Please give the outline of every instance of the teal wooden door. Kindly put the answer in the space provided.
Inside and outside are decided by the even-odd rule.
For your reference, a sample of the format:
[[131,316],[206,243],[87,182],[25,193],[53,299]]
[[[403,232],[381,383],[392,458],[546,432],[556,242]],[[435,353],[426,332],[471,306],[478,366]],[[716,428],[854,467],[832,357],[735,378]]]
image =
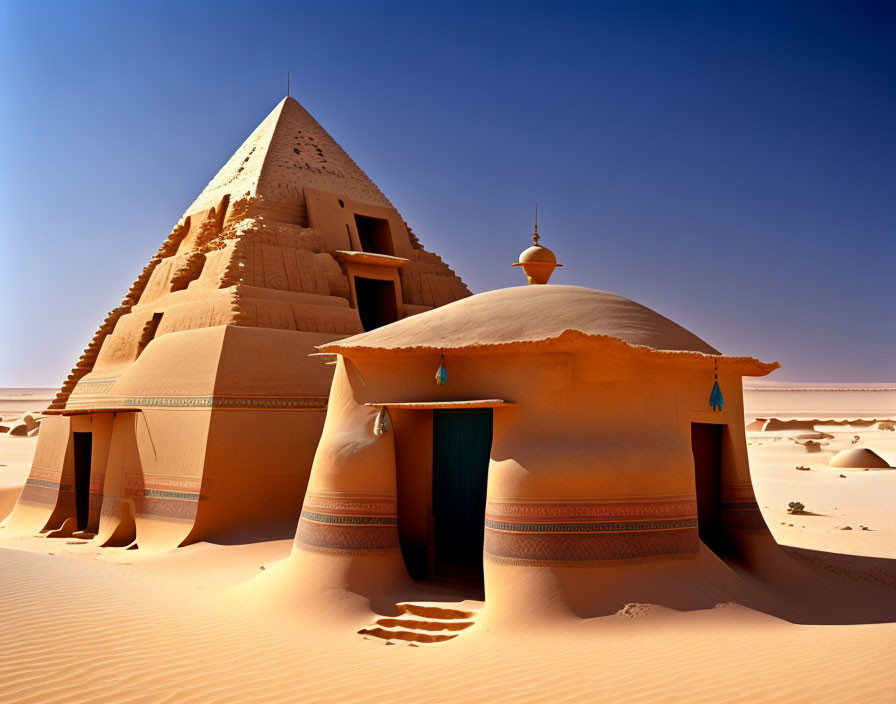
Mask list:
[[463,410],[434,410],[433,503],[436,570],[442,567],[472,568],[481,571],[488,467],[492,440],[492,409],[467,409]]

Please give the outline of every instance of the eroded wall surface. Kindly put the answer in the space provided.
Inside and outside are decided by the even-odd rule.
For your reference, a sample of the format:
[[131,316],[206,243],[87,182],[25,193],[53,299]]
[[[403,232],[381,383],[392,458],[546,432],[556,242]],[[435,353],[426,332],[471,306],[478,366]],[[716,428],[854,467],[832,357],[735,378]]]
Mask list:
[[[439,257],[425,250],[392,205],[345,152],[293,98],[280,103],[229,160],[170,233],[117,308],[108,314],[49,409],[61,417],[47,428],[15,521],[35,530],[56,527],[73,512],[73,489],[69,481],[72,423],[86,424],[94,434],[90,529],[108,536],[133,519],[138,545],[169,545],[253,526],[295,522],[323,421],[333,368],[311,356],[317,345],[363,331],[354,281],[356,275],[395,282],[397,316],[411,315],[470,294],[465,285]],[[376,222],[383,232],[375,246],[389,252],[364,251],[364,222]],[[351,254],[364,254],[363,264]]]

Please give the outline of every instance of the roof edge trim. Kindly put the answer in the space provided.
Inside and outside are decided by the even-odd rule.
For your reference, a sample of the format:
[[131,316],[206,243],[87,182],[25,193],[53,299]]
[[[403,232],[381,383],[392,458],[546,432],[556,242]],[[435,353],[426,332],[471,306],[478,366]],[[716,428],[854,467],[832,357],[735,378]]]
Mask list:
[[535,340],[525,340],[454,347],[447,345],[442,347],[428,346],[394,347],[379,347],[355,345],[342,345],[337,341],[318,346],[318,350],[323,353],[335,353],[347,358],[394,353],[419,354],[426,353],[479,351],[486,352],[499,352],[522,348],[553,345],[576,341],[592,341],[613,346],[617,345],[649,355],[664,355],[683,361],[696,361],[717,362],[722,368],[737,369],[745,376],[764,376],[782,366],[777,362],[765,363],[753,357],[714,355],[696,351],[678,350],[659,350],[645,345],[635,345],[610,335],[591,335],[578,330],[568,329],[559,335]]

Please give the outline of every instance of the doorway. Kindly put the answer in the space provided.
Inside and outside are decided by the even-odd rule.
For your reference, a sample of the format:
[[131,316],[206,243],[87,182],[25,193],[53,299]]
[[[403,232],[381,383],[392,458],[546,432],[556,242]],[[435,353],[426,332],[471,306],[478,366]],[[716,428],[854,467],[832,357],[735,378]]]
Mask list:
[[433,411],[433,483],[434,567],[435,576],[460,578],[481,583],[488,468],[492,441],[492,409],[437,410]]
[[89,514],[89,504],[92,446],[92,432],[73,432],[74,454],[76,523],[78,531],[83,531],[87,529]]
[[364,331],[368,331],[396,321],[398,316],[395,285],[394,281],[354,277],[355,294],[357,306]]
[[388,255],[394,255],[390,226],[388,220],[355,214],[355,221],[362,251]]
[[698,530],[701,541],[714,552],[721,554],[725,547],[722,528],[721,513],[721,478],[723,433],[726,426],[718,424],[691,423],[691,441],[695,472],[695,481],[698,515]]

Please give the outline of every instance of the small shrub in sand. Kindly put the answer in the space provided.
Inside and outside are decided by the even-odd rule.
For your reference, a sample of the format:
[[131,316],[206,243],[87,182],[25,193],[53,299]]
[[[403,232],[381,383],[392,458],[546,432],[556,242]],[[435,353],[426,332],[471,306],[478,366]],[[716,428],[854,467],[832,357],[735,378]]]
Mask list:
[[802,503],[797,501],[789,502],[787,512],[790,514],[800,514],[805,513],[805,505]]

